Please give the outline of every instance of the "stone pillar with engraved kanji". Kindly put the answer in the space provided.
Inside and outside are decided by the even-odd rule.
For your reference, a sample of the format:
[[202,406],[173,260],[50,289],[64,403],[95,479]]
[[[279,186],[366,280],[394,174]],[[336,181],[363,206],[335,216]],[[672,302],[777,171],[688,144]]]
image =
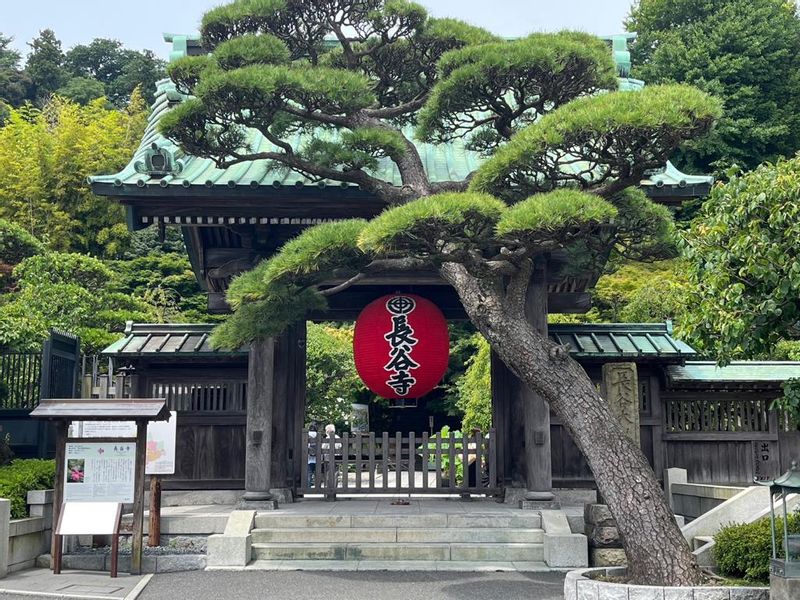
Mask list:
[[[639,415],[640,403],[637,367],[635,363],[606,363],[602,369],[603,392],[612,412],[617,418],[626,436],[638,445],[640,444],[640,422]],[[622,565],[627,563],[617,525],[606,505],[602,504],[588,504],[585,508],[584,518],[586,525],[586,533],[590,549],[590,564],[597,567]]]

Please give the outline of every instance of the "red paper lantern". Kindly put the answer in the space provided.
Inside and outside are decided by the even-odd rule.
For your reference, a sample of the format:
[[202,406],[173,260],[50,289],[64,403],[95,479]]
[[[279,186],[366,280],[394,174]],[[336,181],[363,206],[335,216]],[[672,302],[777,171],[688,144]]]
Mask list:
[[437,386],[446,372],[449,358],[449,335],[445,318],[437,306],[425,298],[412,294],[394,294],[381,297],[365,307],[356,321],[354,335],[354,356],[357,372],[367,387],[377,395],[388,399],[422,397]]

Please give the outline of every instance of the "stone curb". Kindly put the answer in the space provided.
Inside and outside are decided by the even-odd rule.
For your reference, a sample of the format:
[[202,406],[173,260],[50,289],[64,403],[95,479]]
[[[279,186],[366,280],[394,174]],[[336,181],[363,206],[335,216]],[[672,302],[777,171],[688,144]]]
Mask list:
[[[142,556],[142,573],[166,573],[204,570],[206,566],[206,555],[174,555]],[[62,568],[66,569],[92,571],[110,571],[110,556],[93,554],[74,554],[63,556]],[[130,566],[130,555],[119,557],[118,570],[123,573],[129,572]],[[41,555],[37,562],[41,566],[49,568],[51,563],[50,555]]]
[[574,570],[567,573],[564,584],[564,600],[769,600],[770,594],[769,587],[666,587],[623,584],[593,580],[588,577],[588,573],[600,573],[611,576],[625,575],[625,568],[615,567]]

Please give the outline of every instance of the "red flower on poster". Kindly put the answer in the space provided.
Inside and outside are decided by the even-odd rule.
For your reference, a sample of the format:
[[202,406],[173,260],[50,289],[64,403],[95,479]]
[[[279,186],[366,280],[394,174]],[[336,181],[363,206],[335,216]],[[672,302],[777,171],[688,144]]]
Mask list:
[[420,398],[438,386],[447,369],[449,357],[449,335],[445,318],[436,305],[421,296],[410,294],[394,294],[381,297],[365,307],[356,321],[354,336],[354,356],[357,372],[367,387],[376,394],[385,398]]

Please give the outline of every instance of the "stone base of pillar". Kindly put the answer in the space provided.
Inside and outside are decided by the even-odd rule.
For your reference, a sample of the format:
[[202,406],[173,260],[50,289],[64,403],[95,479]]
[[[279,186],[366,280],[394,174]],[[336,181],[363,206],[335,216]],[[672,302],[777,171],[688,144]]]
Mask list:
[[561,503],[555,500],[548,501],[542,500],[519,500],[519,508],[523,510],[561,510]]
[[554,494],[550,491],[539,491],[527,490],[525,493],[524,500],[549,502],[554,500],[555,498]]
[[519,500],[519,507],[524,510],[557,510],[561,508],[561,503],[555,499],[555,495],[550,491],[540,491],[526,490],[523,497]]
[[509,486],[504,488],[503,493],[503,497],[502,502],[505,504],[518,505],[520,501],[525,500],[525,495],[528,491],[523,487],[513,487]]
[[270,492],[258,491],[245,491],[236,506],[236,510],[276,510],[278,507],[278,502],[275,500]]
[[273,499],[277,501],[280,504],[288,504],[294,502],[294,496],[292,490],[289,488],[272,488],[269,492]]
[[274,500],[248,500],[242,497],[235,507],[235,510],[253,510],[257,511],[276,510],[279,508],[278,501]]

